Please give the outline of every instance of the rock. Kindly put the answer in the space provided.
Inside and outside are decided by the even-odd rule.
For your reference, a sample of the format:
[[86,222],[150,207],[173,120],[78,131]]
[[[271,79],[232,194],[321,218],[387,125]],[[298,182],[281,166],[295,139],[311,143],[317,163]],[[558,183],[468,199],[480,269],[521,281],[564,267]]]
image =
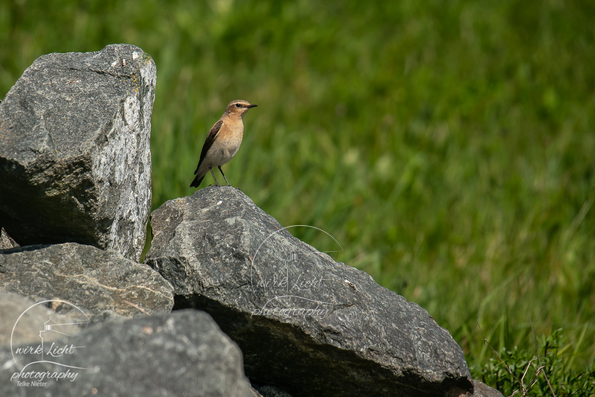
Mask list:
[[19,245],[74,242],[115,250],[130,259],[139,261],[145,244],[146,226],[151,203],[150,120],[154,98],[156,67],[150,56],[137,47],[130,45],[109,45],[99,52],[52,54],[41,56],[25,71],[0,104],[0,224]]
[[250,390],[252,394],[251,396],[254,397],[265,397],[257,391],[257,390],[252,387],[251,386]]
[[260,394],[264,397],[292,397],[290,394],[283,391],[273,386],[266,385],[258,388],[257,389]]
[[[86,329],[75,335],[63,340],[59,347],[66,346],[66,353],[61,357],[44,357],[46,362],[30,364],[21,373],[19,365],[27,359],[23,354],[12,357],[11,351],[6,348],[0,349],[0,362],[4,364],[0,369],[0,396],[93,396],[200,396],[243,397],[254,396],[242,369],[242,353],[235,343],[223,333],[208,314],[194,310],[185,310],[162,315],[138,318],[120,322],[110,322]],[[17,382],[30,382],[27,386]],[[33,385],[34,381],[46,383]],[[59,380],[54,380],[59,376],[64,376]],[[52,363],[60,362],[61,366]]]
[[39,342],[40,325],[43,329],[43,324],[51,317],[53,320],[66,325],[60,328],[61,334],[55,333],[47,334],[44,341],[53,341],[63,337],[63,334],[74,334],[80,331],[82,324],[78,325],[72,323],[71,318],[78,313],[71,312],[66,315],[59,314],[52,310],[45,302],[37,302],[31,298],[25,297],[15,293],[0,293],[0,346],[10,346],[12,341],[16,345]]
[[56,245],[42,246],[30,246],[0,251],[0,291],[13,292],[23,295],[44,297],[48,299],[60,299],[68,302],[91,314],[99,314],[109,310],[126,317],[169,312],[173,306],[173,290],[169,283],[148,266],[139,264],[125,258],[113,251],[104,251],[91,246],[81,245],[74,242]]
[[90,321],[83,326],[85,327],[93,326],[109,321],[123,321],[129,318],[110,310],[106,310],[99,313],[94,314],[90,317]]
[[19,245],[8,235],[4,229],[5,228],[0,228],[0,250],[7,249],[9,249],[19,247]]
[[475,380],[473,381],[474,389],[473,397],[504,397],[502,393],[501,393],[497,390],[486,385],[481,382]]
[[201,189],[191,196],[169,201],[152,213],[151,220],[154,238],[145,262],[161,273],[174,287],[176,308],[193,307],[207,311],[244,352],[246,375],[258,383],[278,386],[294,396],[443,396],[453,389],[472,393],[472,384],[463,352],[447,331],[439,326],[421,307],[380,286],[366,273],[341,263],[295,238],[240,191],[230,187]]

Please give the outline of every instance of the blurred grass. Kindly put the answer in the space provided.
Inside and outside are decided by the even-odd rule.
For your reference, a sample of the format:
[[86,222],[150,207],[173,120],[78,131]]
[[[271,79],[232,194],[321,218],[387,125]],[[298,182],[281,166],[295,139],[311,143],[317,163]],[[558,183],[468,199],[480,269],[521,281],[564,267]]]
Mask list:
[[[588,1],[437,1],[361,2],[356,0],[327,2],[235,1],[105,1],[24,0],[0,3],[0,97],[4,95],[36,57],[51,52],[96,51],[111,43],[132,43],[154,56],[158,71],[156,98],[152,121],[153,209],[169,199],[194,193],[190,185],[205,135],[231,99],[245,99],[260,105],[245,116],[246,136],[237,158],[224,167],[228,179],[283,225],[306,224],[326,230],[345,248],[333,257],[370,273],[378,282],[424,307],[461,344],[473,369],[493,355],[483,341],[484,335],[497,350],[517,345],[533,351],[530,320],[540,336],[562,327],[569,341],[564,360],[568,368],[584,369],[595,360],[595,133],[595,31],[592,27],[595,3]],[[323,251],[336,250],[335,241],[311,228],[297,228],[291,232]],[[203,185],[213,183],[208,175]]]

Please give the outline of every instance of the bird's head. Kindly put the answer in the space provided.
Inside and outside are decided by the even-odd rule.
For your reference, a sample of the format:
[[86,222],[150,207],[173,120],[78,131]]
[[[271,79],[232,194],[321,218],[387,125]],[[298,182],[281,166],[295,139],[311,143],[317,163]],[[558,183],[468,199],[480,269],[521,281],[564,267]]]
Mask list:
[[250,104],[248,101],[242,100],[234,100],[227,105],[226,110],[226,114],[230,115],[230,116],[234,115],[243,117],[243,116],[249,109],[258,106],[254,104]]

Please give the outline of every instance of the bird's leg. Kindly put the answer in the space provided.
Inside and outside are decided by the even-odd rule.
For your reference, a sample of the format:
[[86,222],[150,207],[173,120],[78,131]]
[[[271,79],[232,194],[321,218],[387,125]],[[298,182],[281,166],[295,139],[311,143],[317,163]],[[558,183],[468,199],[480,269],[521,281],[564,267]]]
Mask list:
[[217,181],[215,177],[214,171],[213,173],[211,166],[210,168],[209,166],[209,171],[210,171],[215,181],[216,185],[216,186],[220,186]]
[[228,186],[230,186],[230,185],[221,168],[221,166],[218,166],[218,167],[220,171],[224,177],[224,178],[226,181]]

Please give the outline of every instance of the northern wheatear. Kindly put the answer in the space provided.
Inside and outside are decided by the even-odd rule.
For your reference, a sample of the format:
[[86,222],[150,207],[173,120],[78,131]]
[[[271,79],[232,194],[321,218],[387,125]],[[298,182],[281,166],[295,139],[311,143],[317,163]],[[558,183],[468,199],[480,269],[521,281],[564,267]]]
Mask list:
[[225,179],[228,185],[230,185],[221,168],[222,166],[233,158],[239,149],[242,142],[244,127],[243,120],[243,116],[249,109],[258,106],[243,100],[234,100],[228,104],[224,113],[219,120],[212,127],[206,139],[202,149],[200,159],[196,170],[194,173],[196,176],[190,186],[195,188],[199,186],[207,172],[211,172],[217,186],[219,185],[212,170],[213,167],[218,167]]

